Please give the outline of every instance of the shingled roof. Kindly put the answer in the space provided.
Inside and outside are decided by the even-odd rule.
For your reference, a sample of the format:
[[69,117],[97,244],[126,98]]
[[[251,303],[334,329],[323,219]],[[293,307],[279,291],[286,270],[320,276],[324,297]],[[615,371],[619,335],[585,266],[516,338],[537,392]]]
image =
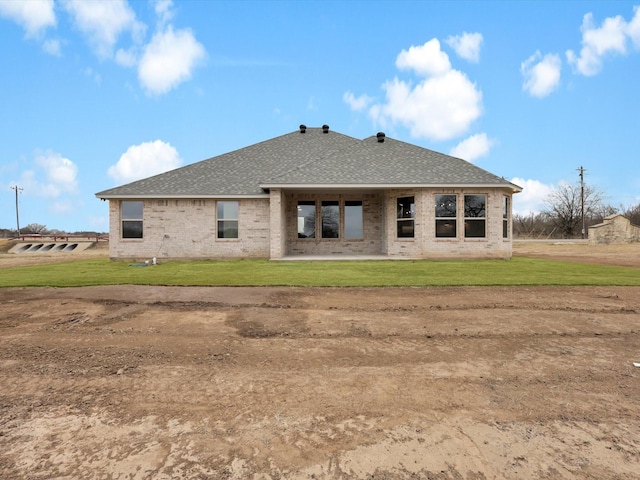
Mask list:
[[167,172],[97,193],[98,198],[187,198],[253,196],[264,196],[271,187],[341,187],[358,188],[414,186],[458,186],[499,187],[520,191],[519,187],[466,161],[417,146],[382,136],[373,136],[361,140],[331,131],[326,128],[303,129]]

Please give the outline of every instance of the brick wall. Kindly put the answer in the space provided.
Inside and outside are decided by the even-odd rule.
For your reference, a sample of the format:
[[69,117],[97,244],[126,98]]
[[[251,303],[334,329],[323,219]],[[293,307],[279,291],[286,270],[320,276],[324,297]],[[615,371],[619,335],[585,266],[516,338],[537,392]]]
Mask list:
[[158,260],[165,259],[250,258],[254,257],[269,258],[269,199],[243,199],[239,201],[238,239],[216,239],[216,201],[212,199],[172,199],[170,200],[144,200],[143,239],[121,239],[120,200],[110,200],[110,255],[111,259],[133,260],[150,259],[155,256]]
[[[509,230],[508,238],[503,238],[503,199],[506,195],[511,203],[511,193],[495,190],[433,189],[404,189],[402,190],[390,190],[385,193],[385,213],[388,225],[385,235],[386,253],[390,256],[408,258],[439,259],[454,258],[488,258],[509,259],[512,255],[511,219],[509,216]],[[486,236],[482,238],[464,238],[464,194],[486,194]],[[437,238],[435,230],[435,196],[441,194],[457,194],[456,238]],[[414,238],[397,238],[396,226],[397,218],[396,205],[397,197],[413,196],[415,201],[415,213]]]
[[286,253],[285,239],[286,239],[285,227],[286,223],[285,210],[285,201],[283,192],[279,189],[271,189],[270,194],[270,258],[275,259],[282,258]]
[[[120,200],[110,200],[110,258],[123,260],[172,259],[245,258],[279,258],[285,255],[329,255],[333,254],[366,255],[387,255],[391,257],[425,259],[462,258],[511,258],[512,250],[511,231],[505,240],[502,235],[503,229],[502,201],[506,195],[511,202],[511,193],[497,190],[431,189],[408,189],[362,194],[292,194],[273,189],[270,199],[239,199],[239,239],[216,239],[216,201],[212,199],[145,200],[144,205],[144,239],[121,239]],[[354,199],[363,201],[364,232],[362,240],[322,239],[319,230],[314,239],[299,239],[297,231],[297,200],[315,200],[319,206],[322,200],[340,200],[341,216],[345,200]],[[464,193],[486,194],[486,236],[482,238],[464,238]],[[435,194],[457,194],[457,238],[435,238]],[[396,199],[403,196],[413,196],[415,200],[414,238],[396,238]]]
[[[320,255],[342,254],[355,255],[377,255],[382,254],[382,195],[376,194],[353,195],[349,194],[285,194],[286,236],[286,255],[307,255],[311,254]],[[352,240],[338,239],[322,239],[320,225],[318,224],[315,238],[298,239],[297,210],[298,201],[313,200],[319,206],[323,200],[336,200],[340,202],[340,217],[344,218],[343,209],[345,200],[361,200],[363,204],[363,239]]]

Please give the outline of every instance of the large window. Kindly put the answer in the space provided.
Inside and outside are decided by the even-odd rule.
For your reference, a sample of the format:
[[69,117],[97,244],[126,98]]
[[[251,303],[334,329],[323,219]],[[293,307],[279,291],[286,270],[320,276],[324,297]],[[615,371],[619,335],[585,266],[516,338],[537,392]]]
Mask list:
[[322,230],[322,238],[339,238],[340,222],[340,206],[339,201],[335,201],[322,201],[321,206]]
[[484,238],[486,235],[486,195],[464,195],[464,214],[465,236],[467,238]]
[[455,238],[457,235],[457,195],[447,195],[443,194],[435,196],[435,225],[436,237],[445,238]]
[[397,200],[397,237],[402,238],[410,238],[414,237],[414,229],[415,207],[414,196],[409,197],[399,197]]
[[346,239],[363,239],[363,208],[362,201],[345,201],[344,208],[344,235]]
[[299,201],[297,206],[298,238],[315,238],[316,224],[316,205],[315,201]]
[[143,238],[143,201],[123,201],[121,204],[122,234],[122,238]]
[[238,224],[239,202],[235,201],[217,201],[217,238],[222,239],[238,239]]
[[300,239],[315,239],[317,230],[321,239],[345,239],[354,240],[363,239],[363,200],[322,200],[317,202],[313,200],[300,200],[297,204],[297,234]]
[[509,197],[505,196],[504,195],[502,204],[503,216],[503,238],[509,238],[509,224],[508,220],[509,214]]

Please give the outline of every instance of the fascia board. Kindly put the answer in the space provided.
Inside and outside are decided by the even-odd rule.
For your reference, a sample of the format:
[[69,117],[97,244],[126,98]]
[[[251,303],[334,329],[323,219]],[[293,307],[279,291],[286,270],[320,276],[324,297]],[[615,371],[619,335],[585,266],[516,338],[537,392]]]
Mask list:
[[171,199],[267,199],[271,197],[267,194],[243,195],[161,195],[157,194],[151,195],[126,195],[122,194],[114,195],[103,195],[95,194],[96,197],[103,200],[118,199],[137,199],[141,200],[148,199],[158,200]]
[[341,189],[377,189],[381,190],[392,189],[425,188],[480,188],[503,189],[508,188],[517,193],[522,191],[522,188],[510,183],[501,185],[491,184],[262,184],[258,186],[263,189],[279,188],[282,189],[334,189],[332,190]]

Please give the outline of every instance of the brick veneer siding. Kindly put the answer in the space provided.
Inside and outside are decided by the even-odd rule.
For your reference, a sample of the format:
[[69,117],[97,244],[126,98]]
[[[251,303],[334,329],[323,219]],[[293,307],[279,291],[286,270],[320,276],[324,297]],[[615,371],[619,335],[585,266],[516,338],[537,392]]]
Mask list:
[[[324,194],[285,194],[286,238],[286,255],[327,255],[336,254],[371,255],[382,254],[390,257],[424,259],[463,258],[483,258],[510,259],[512,254],[511,211],[508,220],[509,229],[507,238],[503,238],[503,199],[506,195],[511,205],[511,193],[499,190],[431,189],[406,189],[402,190],[389,190],[383,193],[361,195],[353,194],[338,195]],[[314,200],[318,206],[322,200],[340,200],[342,209],[343,200],[363,199],[364,240],[322,239],[318,228],[315,239],[299,239],[297,233],[296,212],[298,200]],[[458,211],[457,218],[457,238],[435,238],[435,198],[436,194],[456,194]],[[464,238],[464,194],[486,194],[486,236],[482,238]],[[396,205],[397,197],[414,196],[415,202],[414,238],[397,238],[396,219]]]
[[[337,254],[360,255],[386,255],[390,257],[424,259],[469,258],[486,258],[509,259],[512,254],[511,217],[509,217],[509,238],[503,238],[502,200],[506,196],[511,201],[510,192],[495,189],[479,190],[449,189],[408,189],[362,194],[295,194],[273,189],[267,199],[239,199],[239,239],[216,239],[216,199],[144,200],[143,239],[121,239],[120,200],[110,200],[110,256],[112,260],[183,259],[247,258],[280,258],[286,255],[328,255]],[[319,227],[316,239],[299,239],[297,233],[297,200],[315,200],[319,206],[322,200],[340,200],[341,211],[345,200],[363,200],[363,240],[321,239]],[[464,193],[486,195],[486,238],[464,238]],[[457,238],[435,238],[435,198],[436,194],[457,194]],[[396,199],[412,195],[415,199],[415,234],[413,238],[396,238]]]
[[[382,194],[292,194],[288,193],[285,197],[286,239],[286,255],[307,255],[311,254],[322,255],[340,254],[357,255],[377,255],[382,254]],[[321,225],[317,225],[316,238],[310,239],[298,239],[297,206],[300,200],[314,200],[318,207],[323,200],[340,200],[340,217],[342,222],[343,216],[344,200],[361,200],[363,204],[363,239],[321,239]]]
[[271,189],[270,194],[270,259],[278,259],[283,257],[286,251],[285,242],[286,237],[285,230],[286,223],[284,194],[281,189]]
[[[509,230],[508,238],[503,238],[503,198],[507,196],[511,205],[511,193],[499,190],[463,189],[414,189],[390,190],[385,193],[385,213],[387,223],[385,243],[387,247],[386,252],[388,256],[394,257],[432,259],[445,259],[449,258],[466,259],[488,258],[495,259],[510,259],[512,254],[511,212],[509,212]],[[486,194],[486,236],[482,238],[464,238],[464,194]],[[441,194],[457,194],[457,236],[453,238],[437,238],[435,231],[435,196]],[[397,238],[396,219],[396,208],[397,197],[414,196],[415,206],[414,238]]]
[[199,199],[144,200],[143,217],[143,239],[121,239],[121,217],[120,210],[121,200],[110,200],[110,258],[120,260],[167,259],[249,258],[269,258],[269,217],[269,199],[239,199],[238,239],[218,239],[216,235],[216,199]]

